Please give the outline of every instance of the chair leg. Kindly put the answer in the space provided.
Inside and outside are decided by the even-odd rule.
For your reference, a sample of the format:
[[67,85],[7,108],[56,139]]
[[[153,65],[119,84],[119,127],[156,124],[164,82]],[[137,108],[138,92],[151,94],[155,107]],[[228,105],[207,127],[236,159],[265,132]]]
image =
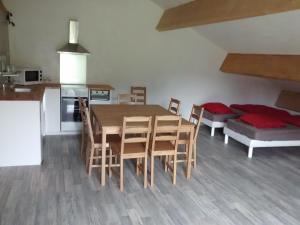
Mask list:
[[86,153],[86,157],[85,162],[86,171],[88,172],[89,163],[90,157],[90,153],[91,149],[89,145],[87,146],[86,147],[86,151],[85,149]]
[[155,156],[151,155],[151,160],[150,164],[151,162],[150,171],[150,177],[151,175],[150,182],[150,186],[153,187],[154,183],[154,157]]
[[196,167],[197,155],[196,146],[196,142],[193,146],[193,158],[194,162],[193,165],[195,169]]
[[187,144],[185,144],[185,154],[186,152],[185,157],[185,162],[187,166],[188,161],[189,147],[189,145]]
[[167,163],[168,165],[169,157],[167,156],[163,157],[165,158],[164,163],[164,169],[166,173],[168,170]]
[[140,164],[140,160],[138,157],[136,160],[136,175],[139,176],[140,174],[140,169],[139,168]]
[[176,185],[176,181],[177,167],[177,152],[174,156],[173,161],[173,185]]
[[113,176],[112,175],[112,149],[109,149],[110,154],[109,155],[109,177]]
[[81,143],[81,147],[80,154],[81,152],[81,157],[83,157],[84,150],[85,138],[85,132],[83,127],[82,134]]
[[85,166],[87,171],[89,160],[89,148],[87,147],[86,151],[86,155],[85,158],[86,156],[85,161]]
[[147,153],[144,158],[144,188],[147,188],[148,183],[147,174]]
[[94,155],[94,148],[92,147],[90,151],[90,155],[88,167],[88,174],[90,177],[91,173],[92,167]]
[[122,157],[120,159],[120,191],[123,192],[124,188],[124,161]]

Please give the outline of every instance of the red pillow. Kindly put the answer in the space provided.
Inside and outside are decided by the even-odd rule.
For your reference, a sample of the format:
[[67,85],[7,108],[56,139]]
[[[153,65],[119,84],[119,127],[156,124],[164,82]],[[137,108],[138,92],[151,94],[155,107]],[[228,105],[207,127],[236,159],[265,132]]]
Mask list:
[[242,105],[234,104],[229,107],[231,107],[235,109],[237,109],[247,113],[256,114],[263,114],[270,115],[278,117],[288,116],[290,115],[287,111],[263,105],[258,105],[248,104]]
[[222,103],[221,103],[215,102],[217,103],[207,103],[203,105],[202,105],[204,109],[212,113],[219,114],[233,114],[233,111],[227,106]]
[[257,128],[279,128],[284,127],[287,125],[282,121],[274,117],[271,117],[267,115],[259,114],[245,114],[239,118],[240,120]]
[[285,118],[284,119],[285,122],[292,125],[299,127],[300,127],[300,115],[295,116],[291,115],[292,116],[289,116]]

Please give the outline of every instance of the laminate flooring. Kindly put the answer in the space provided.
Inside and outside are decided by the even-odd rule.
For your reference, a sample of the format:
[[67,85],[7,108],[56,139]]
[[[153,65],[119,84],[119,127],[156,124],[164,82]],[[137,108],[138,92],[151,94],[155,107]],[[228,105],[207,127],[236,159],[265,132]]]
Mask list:
[[192,170],[192,180],[186,180],[184,173],[184,165],[179,165],[176,186],[172,185],[170,174],[164,172],[158,160],[155,164],[155,187],[143,189],[143,176],[136,176],[133,163],[127,160],[125,171],[125,190],[122,194],[119,190],[118,175],[107,179],[107,184],[104,188],[100,184],[100,173],[98,169],[94,169],[90,177],[86,174],[83,163],[79,155],[80,136],[51,136],[45,138],[43,154],[44,161],[42,166],[0,168],[0,225],[66,225],[131,224],[200,224],[245,225],[256,224],[261,225],[270,224],[275,225],[279,224],[290,225],[300,224],[300,147],[256,149],[252,160],[247,158],[246,147],[236,142],[231,139],[228,145],[223,145],[223,135],[218,131],[215,137],[209,137],[209,131],[206,127],[202,127],[198,139],[197,168]]

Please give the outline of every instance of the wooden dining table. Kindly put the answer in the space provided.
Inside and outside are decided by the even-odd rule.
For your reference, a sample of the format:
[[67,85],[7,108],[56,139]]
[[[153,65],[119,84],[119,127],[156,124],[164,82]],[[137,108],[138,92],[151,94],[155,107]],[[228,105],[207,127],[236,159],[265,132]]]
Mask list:
[[[101,182],[102,186],[105,186],[106,180],[106,141],[107,135],[114,134],[121,134],[122,130],[123,118],[133,116],[151,116],[155,119],[155,116],[166,115],[173,115],[169,111],[162,107],[158,105],[123,105],[118,104],[118,105],[90,105],[91,115],[101,130],[102,136],[102,147],[101,178]],[[186,174],[188,180],[191,176],[191,167],[193,142],[194,130],[194,124],[191,123],[184,119],[182,119],[182,123],[180,128],[180,132],[189,134],[189,140],[188,157],[186,169]]]

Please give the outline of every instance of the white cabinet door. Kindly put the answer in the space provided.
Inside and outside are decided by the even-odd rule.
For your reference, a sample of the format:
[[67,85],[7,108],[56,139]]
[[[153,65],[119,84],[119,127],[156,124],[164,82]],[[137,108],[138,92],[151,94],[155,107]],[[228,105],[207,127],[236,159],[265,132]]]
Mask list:
[[60,89],[46,88],[45,92],[44,101],[44,105],[45,125],[45,135],[55,135],[60,134]]

